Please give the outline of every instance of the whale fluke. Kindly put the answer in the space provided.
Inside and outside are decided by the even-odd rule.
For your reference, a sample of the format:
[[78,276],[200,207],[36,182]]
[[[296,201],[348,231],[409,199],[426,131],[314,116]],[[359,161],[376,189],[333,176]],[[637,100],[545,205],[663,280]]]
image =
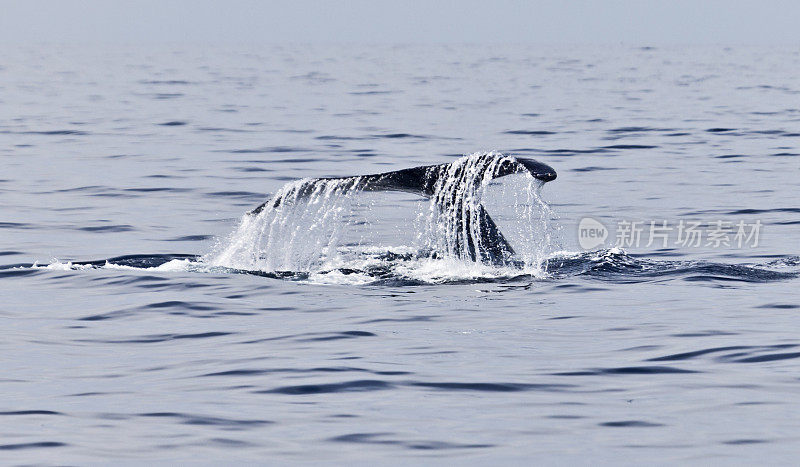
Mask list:
[[291,191],[267,201],[248,213],[255,216],[270,206],[277,208],[288,198],[295,200],[307,198],[323,187],[333,183],[343,193],[355,190],[362,191],[399,191],[412,193],[431,199],[437,206],[447,242],[447,253],[457,257],[493,264],[508,264],[513,262],[514,251],[480,202],[479,190],[494,179],[512,174],[527,173],[544,183],[555,179],[557,175],[553,168],[534,159],[515,158],[492,152],[462,158],[452,163],[416,167],[378,174],[344,177],[317,178],[303,180]]

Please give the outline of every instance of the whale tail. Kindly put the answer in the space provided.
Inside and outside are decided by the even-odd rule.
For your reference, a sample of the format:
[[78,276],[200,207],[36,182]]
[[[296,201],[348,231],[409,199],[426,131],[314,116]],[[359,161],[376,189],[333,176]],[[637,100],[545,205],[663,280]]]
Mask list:
[[290,197],[294,200],[307,198],[329,183],[336,183],[336,188],[343,193],[354,190],[367,191],[399,191],[412,193],[431,199],[438,209],[447,254],[472,261],[495,264],[508,264],[513,262],[514,251],[481,203],[479,190],[491,180],[511,174],[526,173],[543,183],[554,180],[557,175],[554,169],[547,165],[532,159],[514,158],[492,152],[463,158],[452,163],[417,167],[370,175],[308,179],[299,184],[290,192],[272,199],[253,209],[249,214],[256,215],[272,204],[275,209]]

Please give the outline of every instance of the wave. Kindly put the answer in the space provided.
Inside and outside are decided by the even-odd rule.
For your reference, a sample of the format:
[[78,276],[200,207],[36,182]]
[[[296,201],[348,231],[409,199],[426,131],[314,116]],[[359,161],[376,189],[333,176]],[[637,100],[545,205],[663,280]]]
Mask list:
[[532,271],[512,266],[500,267],[465,261],[430,257],[424,252],[411,252],[406,248],[394,249],[365,248],[359,252],[350,251],[351,262],[313,271],[265,271],[222,267],[207,263],[203,256],[182,254],[142,255],[129,255],[94,261],[35,264],[27,263],[0,265],[0,277],[20,276],[49,271],[78,271],[94,269],[141,270],[169,273],[241,274],[254,275],[272,279],[325,284],[389,286],[409,286],[439,284],[516,283],[559,282],[572,278],[603,282],[632,283],[677,281],[698,282],[731,282],[764,283],[800,278],[800,256],[785,256],[760,264],[731,264],[701,261],[671,261],[633,256],[617,248],[587,252],[556,252],[546,259],[541,270]]

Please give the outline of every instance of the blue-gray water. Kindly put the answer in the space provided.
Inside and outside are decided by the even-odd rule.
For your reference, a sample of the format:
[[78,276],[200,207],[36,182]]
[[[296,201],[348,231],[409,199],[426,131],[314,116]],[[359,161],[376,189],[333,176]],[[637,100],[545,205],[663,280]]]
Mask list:
[[[117,48],[56,47],[3,48],[0,54],[0,320],[4,334],[0,340],[0,458],[6,463],[177,462],[377,461],[626,463],[640,461],[710,463],[795,463],[800,437],[800,339],[797,334],[800,209],[797,204],[800,146],[800,51],[796,48],[385,47]],[[361,174],[453,161],[462,154],[485,150],[538,159],[560,173],[541,190],[552,211],[546,233],[552,234],[545,274],[501,274],[472,266],[435,268],[403,259],[386,259],[395,269],[297,271],[282,278],[195,265],[234,229],[240,217],[292,179]],[[758,247],[654,245],[615,249],[612,238],[596,253],[580,253],[577,224],[587,215],[611,227],[622,221],[762,222]],[[404,247],[421,203],[409,195],[375,196],[352,209],[362,217],[360,247]]]

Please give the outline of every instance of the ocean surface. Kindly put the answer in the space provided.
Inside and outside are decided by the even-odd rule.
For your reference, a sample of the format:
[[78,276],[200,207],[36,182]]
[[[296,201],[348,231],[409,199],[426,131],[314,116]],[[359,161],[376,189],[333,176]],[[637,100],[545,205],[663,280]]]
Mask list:
[[[452,46],[76,47],[0,47],[0,462],[7,464],[310,462],[461,464],[795,463],[800,445],[800,205],[800,49],[772,47],[526,47]],[[257,215],[245,214],[298,179],[370,174],[423,165],[468,162],[486,151],[541,161],[557,170],[559,178],[544,185],[524,176],[509,176],[481,186],[481,201],[519,255],[519,264],[492,266],[440,252],[434,238],[438,221],[431,202],[409,193],[340,193]],[[692,224],[704,237],[688,242],[683,227]],[[605,232],[605,240],[584,250],[581,243]],[[592,226],[593,237],[582,236],[579,226]]]

